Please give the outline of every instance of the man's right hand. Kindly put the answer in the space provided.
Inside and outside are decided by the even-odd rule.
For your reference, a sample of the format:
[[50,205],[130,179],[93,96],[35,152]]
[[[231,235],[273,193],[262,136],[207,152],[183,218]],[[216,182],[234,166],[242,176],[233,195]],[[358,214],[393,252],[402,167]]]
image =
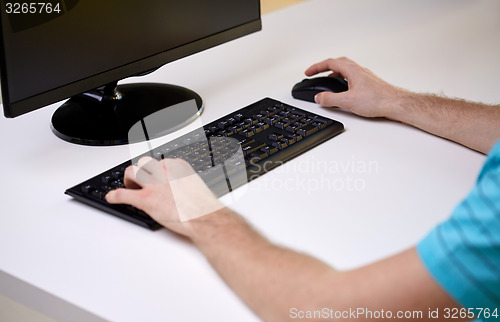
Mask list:
[[440,96],[427,94],[418,94],[398,88],[382,80],[369,70],[347,58],[343,57],[335,59],[329,59],[311,66],[304,72],[308,76],[312,76],[322,72],[331,71],[330,76],[344,77],[348,82],[348,91],[338,93],[326,92],[318,93],[315,99],[317,103],[327,107],[336,106],[350,111],[355,114],[366,117],[383,117],[408,124],[433,134],[456,142],[486,154],[500,138],[500,105],[491,105],[470,102],[459,99],[452,99]]
[[315,98],[316,102],[326,107],[336,106],[350,111],[358,115],[366,117],[379,117],[396,118],[398,105],[398,98],[410,94],[406,91],[396,87],[386,82],[378,77],[371,71],[359,65],[355,62],[347,58],[343,57],[342,58],[330,59],[314,64],[306,70],[305,74],[310,77],[322,72],[331,71],[330,76],[337,76],[347,79],[349,88],[348,91],[339,93],[325,92],[319,93]]

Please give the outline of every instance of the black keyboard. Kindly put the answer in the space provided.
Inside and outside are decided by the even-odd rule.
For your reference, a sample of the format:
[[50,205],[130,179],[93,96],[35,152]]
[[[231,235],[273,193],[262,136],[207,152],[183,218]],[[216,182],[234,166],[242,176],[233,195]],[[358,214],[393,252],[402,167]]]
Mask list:
[[269,98],[266,98],[236,111],[172,141],[155,148],[144,154],[110,169],[69,189],[65,193],[83,202],[134,223],[153,230],[162,227],[145,213],[137,208],[126,205],[113,205],[106,202],[104,198],[107,192],[123,185],[123,173],[127,167],[144,155],[151,156],[157,159],[170,158],[182,158],[188,161],[216,195],[220,196],[252,180],[321,143],[343,132],[344,128],[342,123],[306,111]]

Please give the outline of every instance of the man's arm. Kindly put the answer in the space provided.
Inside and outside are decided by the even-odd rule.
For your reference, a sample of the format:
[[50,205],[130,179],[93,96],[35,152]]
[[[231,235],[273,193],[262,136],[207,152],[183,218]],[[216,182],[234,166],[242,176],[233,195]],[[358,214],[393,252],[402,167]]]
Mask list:
[[329,59],[313,65],[306,71],[306,75],[311,76],[321,72],[332,71],[332,75],[344,77],[349,81],[349,91],[341,93],[332,93],[326,92],[318,94],[315,101],[324,106],[337,106],[351,111],[356,114],[367,117],[385,117],[411,125],[438,136],[451,140],[486,154],[500,138],[500,106],[495,106],[470,102],[431,95],[414,93],[395,87],[380,79],[370,71],[347,58],[339,58],[337,59]]
[[[386,312],[387,321],[393,319],[400,312],[411,314],[405,320],[428,320],[429,310],[459,307],[435,282],[421,263],[415,247],[392,257],[352,271],[339,271],[312,257],[270,243],[257,233],[240,218],[229,210],[226,209],[190,223],[189,236],[224,280],[247,305],[265,321],[283,321],[298,316],[298,311],[320,311],[325,308],[343,312],[363,310],[360,316],[346,316],[345,320],[385,320],[368,315],[367,311],[376,312]],[[214,225],[215,216],[225,216],[225,220]]]
[[[265,321],[281,321],[293,318],[301,311],[321,310],[325,308],[339,311],[365,309],[375,312],[390,311],[395,316],[398,311],[415,311],[414,320],[424,321],[428,316],[429,309],[458,307],[456,303],[438,286],[425,269],[414,248],[392,257],[355,270],[341,272],[312,257],[272,244],[254,230],[237,214],[221,206],[202,181],[185,161],[168,159],[161,162],[150,159],[141,159],[138,167],[129,167],[125,173],[125,183],[129,189],[118,189],[107,194],[106,198],[109,203],[124,203],[133,205],[149,214],[162,225],[192,240],[223,279],[250,308]],[[368,315],[354,320],[370,320]],[[188,221],[181,218],[193,218]]]

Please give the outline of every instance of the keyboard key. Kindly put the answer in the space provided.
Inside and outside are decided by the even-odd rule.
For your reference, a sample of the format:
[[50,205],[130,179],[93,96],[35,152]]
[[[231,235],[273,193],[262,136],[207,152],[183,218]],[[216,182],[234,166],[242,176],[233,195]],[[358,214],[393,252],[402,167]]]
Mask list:
[[322,124],[328,125],[333,123],[333,121],[317,115],[312,116],[310,118],[315,122],[324,123]]
[[287,145],[291,145],[295,143],[296,142],[294,138],[292,137],[287,137],[289,136],[285,137],[282,139],[281,140],[281,141],[286,143]]
[[249,155],[254,152],[266,146],[266,144],[265,143],[253,142],[251,143],[249,143],[244,146],[242,146],[242,150],[244,154],[245,155]]
[[285,130],[291,133],[295,133],[297,130],[301,128],[301,125],[299,124],[294,124],[289,126],[285,128]]
[[252,126],[248,128],[248,129],[252,131],[256,134],[262,132],[263,130],[264,129],[255,125]]
[[268,153],[261,150],[257,150],[259,151],[256,151],[252,153],[251,152],[251,156],[259,159],[259,161],[264,159],[268,157],[269,155]]
[[102,183],[107,184],[114,180],[114,178],[109,175],[106,175],[102,177],[101,180]]
[[319,129],[315,126],[311,124],[309,124],[297,130],[297,134],[306,137],[310,135],[319,131]]
[[279,151],[278,148],[275,147],[271,145],[270,147],[269,145],[264,147],[260,150],[264,152],[265,152],[269,155],[272,155]]
[[285,142],[281,141],[276,141],[278,142],[273,142],[272,145],[273,146],[280,150],[281,150],[287,147],[289,145]]
[[227,129],[234,133],[237,133],[243,130],[243,127],[235,125],[230,127]]
[[251,119],[253,118],[248,118],[244,120],[244,123],[248,124],[249,126],[254,125],[259,122],[257,121],[259,120]]
[[268,136],[269,139],[273,141],[278,141],[284,137],[284,135],[280,133],[274,132]]
[[260,122],[255,125],[263,129],[264,130],[268,129],[270,127],[269,124],[263,123],[264,122]]
[[296,109],[292,109],[290,110],[292,114],[293,115],[297,116],[302,117],[306,116],[306,113],[298,110]]
[[284,122],[280,122],[282,121],[275,123],[274,125],[275,127],[280,129],[284,129],[289,126],[289,124]]
[[91,193],[91,195],[97,198],[102,200],[106,194],[107,192],[99,190],[93,190]]
[[229,126],[229,123],[227,121],[223,121],[218,123],[218,128],[220,129],[224,129]]
[[280,119],[279,117],[270,117],[272,118],[268,118],[264,120],[264,122],[272,126],[277,123]]
[[246,129],[244,130],[240,132],[238,132],[242,135],[247,136],[245,137],[250,137],[254,135],[255,133],[250,129]]
[[117,179],[123,177],[123,172],[119,171],[114,171],[111,173],[111,177],[115,179]]
[[260,122],[262,122],[265,118],[266,120],[267,116],[263,114],[260,114],[259,112],[259,114],[252,116],[252,118],[259,121]]
[[244,118],[244,115],[240,113],[237,114],[233,117],[235,120],[240,121]]
[[81,191],[84,193],[91,193],[94,189],[95,191],[95,187],[92,185],[88,184],[81,186]]

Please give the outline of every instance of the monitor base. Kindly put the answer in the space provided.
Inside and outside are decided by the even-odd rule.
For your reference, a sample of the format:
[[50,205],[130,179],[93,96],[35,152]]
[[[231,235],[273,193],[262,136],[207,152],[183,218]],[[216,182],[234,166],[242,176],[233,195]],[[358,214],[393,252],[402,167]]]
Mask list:
[[[142,83],[119,85],[112,83],[101,88],[72,97],[56,110],[52,117],[51,128],[55,135],[62,139],[72,143],[96,146],[106,146],[127,144],[155,138],[168,134],[188,124],[197,118],[203,112],[203,103],[201,97],[196,93],[186,88],[168,84]],[[136,123],[141,122],[144,126],[144,119],[149,115],[162,111],[168,112],[168,108],[187,102],[191,102],[190,107],[181,109],[176,108],[173,117],[165,117],[168,113],[162,113],[161,126],[148,129],[146,137],[129,137],[129,131]]]

